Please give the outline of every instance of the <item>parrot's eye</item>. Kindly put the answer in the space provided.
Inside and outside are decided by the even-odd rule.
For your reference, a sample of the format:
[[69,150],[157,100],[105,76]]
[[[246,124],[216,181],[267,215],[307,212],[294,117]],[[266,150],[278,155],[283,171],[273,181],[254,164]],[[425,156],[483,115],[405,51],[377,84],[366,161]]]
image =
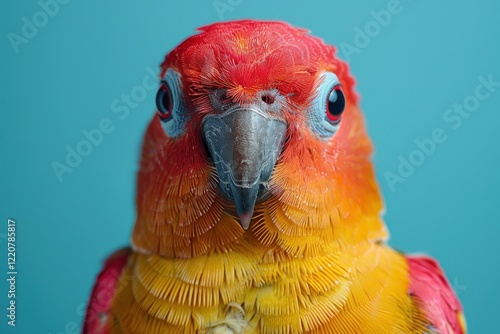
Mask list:
[[329,120],[333,123],[338,123],[345,108],[345,98],[340,85],[336,85],[332,90],[329,95],[327,102],[326,114]]
[[159,118],[163,121],[165,121],[171,118],[172,114],[173,105],[172,101],[172,97],[168,86],[163,82],[156,96],[156,103],[158,111]]
[[272,96],[267,94],[264,95],[263,94],[261,98],[264,103],[269,104],[273,104],[275,100],[276,99]]

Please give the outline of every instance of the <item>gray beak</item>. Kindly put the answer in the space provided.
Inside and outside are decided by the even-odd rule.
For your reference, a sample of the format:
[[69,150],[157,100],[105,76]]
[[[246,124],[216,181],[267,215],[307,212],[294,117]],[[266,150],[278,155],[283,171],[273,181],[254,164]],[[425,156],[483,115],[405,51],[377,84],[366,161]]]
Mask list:
[[226,111],[220,115],[209,115],[204,118],[202,126],[205,141],[217,170],[220,189],[227,198],[234,201],[241,225],[246,230],[249,226],[253,215],[255,203],[259,198],[263,198],[268,192],[268,182],[281,151],[286,133],[287,126],[284,121],[267,114],[254,107],[241,107],[237,106]]

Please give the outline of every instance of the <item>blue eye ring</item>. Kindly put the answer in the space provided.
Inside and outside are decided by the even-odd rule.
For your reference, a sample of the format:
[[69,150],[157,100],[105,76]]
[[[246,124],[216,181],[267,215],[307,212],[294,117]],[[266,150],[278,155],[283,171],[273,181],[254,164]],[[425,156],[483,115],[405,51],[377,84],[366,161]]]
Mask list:
[[335,124],[340,122],[341,117],[345,108],[345,97],[343,93],[340,85],[336,85],[331,91],[326,102],[326,113],[328,120]]

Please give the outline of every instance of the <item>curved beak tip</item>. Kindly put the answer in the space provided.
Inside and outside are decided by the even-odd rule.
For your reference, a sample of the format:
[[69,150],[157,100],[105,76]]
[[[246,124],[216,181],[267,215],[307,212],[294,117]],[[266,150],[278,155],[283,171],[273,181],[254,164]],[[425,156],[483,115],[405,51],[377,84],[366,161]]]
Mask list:
[[287,125],[285,121],[264,115],[262,111],[252,108],[237,107],[218,115],[206,115],[202,126],[204,139],[218,173],[220,190],[225,197],[233,201],[243,229],[247,230],[251,222],[256,201],[263,196],[261,189],[261,185],[268,182],[280,154],[286,133]]
[[249,212],[247,212],[239,214],[240,222],[241,225],[244,230],[247,230],[249,227],[252,217],[253,213]]

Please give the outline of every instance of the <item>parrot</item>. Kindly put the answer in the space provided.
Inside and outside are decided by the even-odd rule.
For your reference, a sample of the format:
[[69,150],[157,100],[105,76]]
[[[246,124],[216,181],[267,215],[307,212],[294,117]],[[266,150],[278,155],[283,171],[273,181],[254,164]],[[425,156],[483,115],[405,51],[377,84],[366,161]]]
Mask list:
[[83,334],[152,333],[196,334],[406,333],[466,334],[466,324],[462,305],[437,261],[425,255],[409,255],[388,246],[388,231],[383,218],[383,202],[372,161],[373,146],[367,132],[354,79],[347,64],[337,56],[336,48],[302,28],[296,28],[286,22],[245,19],[215,23],[198,28],[197,33],[183,41],[167,55],[161,65],[155,111],[144,135],[136,183],[136,217],[129,247],[118,250],[106,260],[91,293],[82,329]]

